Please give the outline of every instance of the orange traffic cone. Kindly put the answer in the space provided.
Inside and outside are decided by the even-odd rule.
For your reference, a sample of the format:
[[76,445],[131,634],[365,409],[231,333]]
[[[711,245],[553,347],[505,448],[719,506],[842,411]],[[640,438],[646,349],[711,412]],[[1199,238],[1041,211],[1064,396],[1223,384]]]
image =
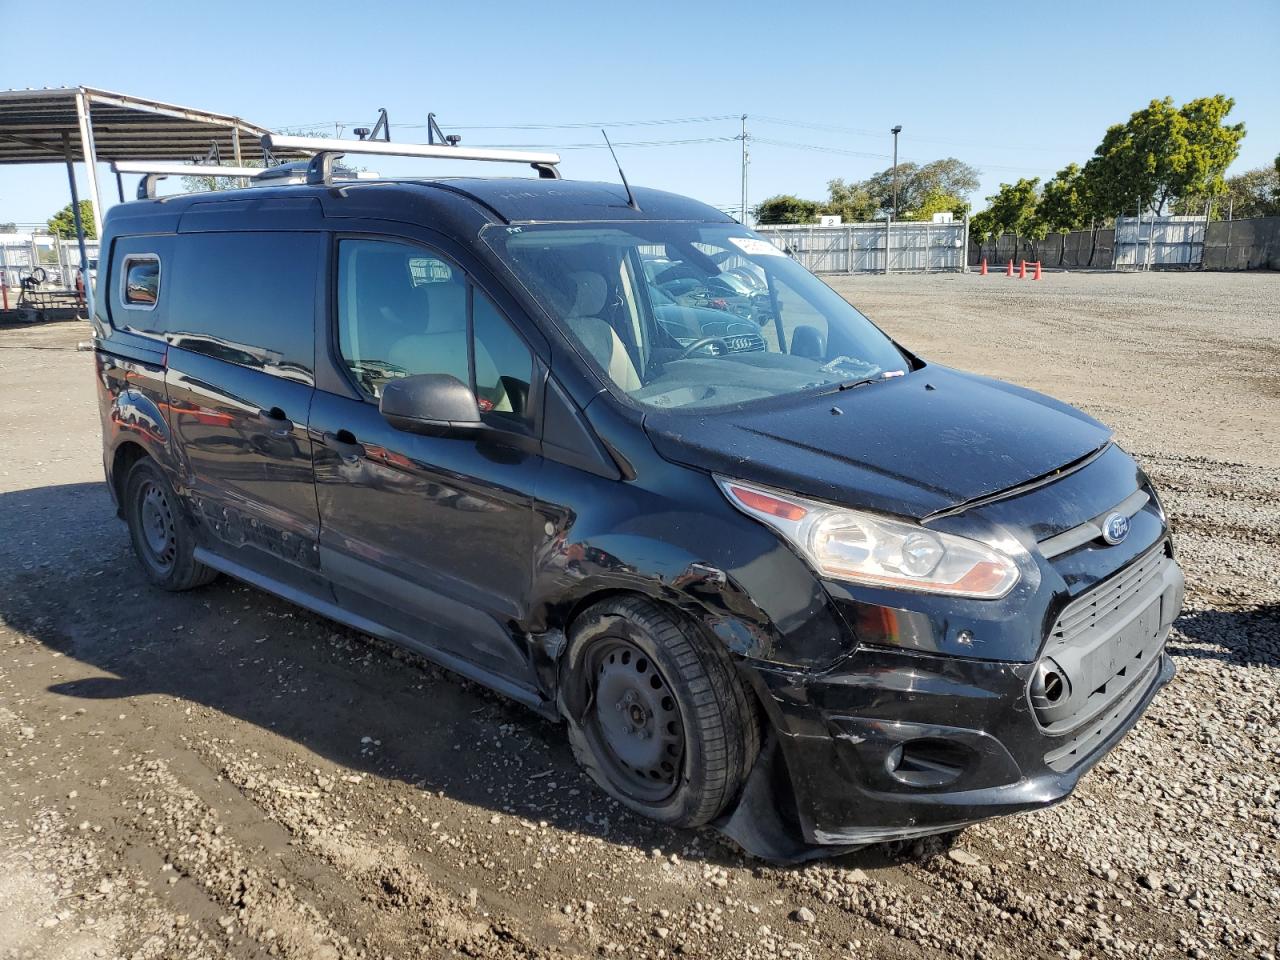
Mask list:
[[1027,262],[1024,260],[1020,262],[1019,275],[1019,279],[1027,279]]
[[986,258],[981,259],[980,274],[982,276],[988,276],[988,263]]
[[1011,278],[1014,274],[1014,265],[1012,259],[1007,262],[1006,276]]
[[1041,262],[1037,261],[1035,264],[1035,270],[1033,279],[1038,281],[1042,279],[1042,275]]

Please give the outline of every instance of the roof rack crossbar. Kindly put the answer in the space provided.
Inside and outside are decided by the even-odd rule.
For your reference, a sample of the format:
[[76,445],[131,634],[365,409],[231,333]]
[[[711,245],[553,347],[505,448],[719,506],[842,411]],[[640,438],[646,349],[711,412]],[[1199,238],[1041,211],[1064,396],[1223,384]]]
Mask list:
[[137,200],[155,199],[157,182],[170,176],[195,176],[252,179],[262,174],[265,168],[162,162],[132,161],[116,161],[111,164],[112,171],[117,174],[141,174],[142,178],[138,185]]
[[308,185],[331,185],[333,161],[346,154],[393,156],[420,158],[493,162],[525,163],[537,170],[540,177],[556,179],[560,176],[556,168],[561,159],[556,153],[467,147],[441,144],[404,144],[370,140],[343,140],[268,134],[261,141],[264,149],[313,152],[308,174]]

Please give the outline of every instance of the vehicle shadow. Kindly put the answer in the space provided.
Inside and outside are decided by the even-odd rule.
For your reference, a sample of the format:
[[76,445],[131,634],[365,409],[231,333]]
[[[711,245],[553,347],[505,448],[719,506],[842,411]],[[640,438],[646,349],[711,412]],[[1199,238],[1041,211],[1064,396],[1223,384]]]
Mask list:
[[[53,684],[50,693],[86,701],[162,695],[205,706],[257,728],[260,734],[237,735],[236,743],[269,744],[272,735],[286,737],[346,770],[389,778],[481,808],[546,822],[562,829],[649,851],[656,849],[720,865],[754,863],[712,830],[673,830],[642,819],[604,796],[576,766],[561,728],[521,706],[447,672],[400,648],[352,631],[227,577],[183,595],[166,593],[146,583],[103,483],[84,483],[0,493],[0,620],[49,648],[90,667],[96,675]],[[910,849],[882,845],[843,855],[832,863],[869,868],[886,866]]]
[[1175,632],[1169,641],[1169,651],[1177,656],[1200,659],[1213,659],[1244,666],[1280,667],[1280,603],[1265,603],[1238,610],[1192,610],[1185,612],[1174,622]]

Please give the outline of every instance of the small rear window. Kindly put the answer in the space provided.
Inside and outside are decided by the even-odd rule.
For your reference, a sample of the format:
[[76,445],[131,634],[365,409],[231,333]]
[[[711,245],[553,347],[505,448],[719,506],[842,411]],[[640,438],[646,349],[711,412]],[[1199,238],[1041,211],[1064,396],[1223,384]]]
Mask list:
[[128,255],[123,262],[121,299],[122,305],[128,308],[149,310],[154,308],[158,300],[160,285],[160,261],[156,255]]

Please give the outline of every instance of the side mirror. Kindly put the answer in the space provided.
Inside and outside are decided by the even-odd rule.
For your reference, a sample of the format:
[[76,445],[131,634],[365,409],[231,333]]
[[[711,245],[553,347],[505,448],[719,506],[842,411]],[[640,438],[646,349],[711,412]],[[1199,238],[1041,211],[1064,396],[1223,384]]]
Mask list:
[[468,386],[450,374],[422,374],[388,381],[384,384],[379,406],[382,416],[395,428],[406,432],[438,435],[452,432],[473,431],[483,427],[478,406],[474,395]]

